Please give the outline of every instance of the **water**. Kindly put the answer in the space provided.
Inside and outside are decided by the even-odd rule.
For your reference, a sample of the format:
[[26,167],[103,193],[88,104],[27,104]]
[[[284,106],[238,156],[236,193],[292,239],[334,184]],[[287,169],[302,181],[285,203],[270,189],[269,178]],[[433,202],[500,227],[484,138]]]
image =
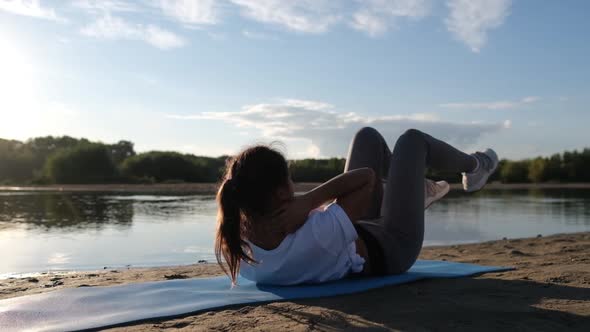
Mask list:
[[[51,270],[70,270],[189,264],[201,260],[214,261],[213,246],[216,206],[213,196],[193,195],[176,196],[170,195],[140,195],[69,193],[26,193],[0,192],[0,278],[20,273],[39,272]],[[567,190],[483,191],[475,195],[452,192],[441,201],[436,203],[427,211],[425,244],[430,245],[475,242],[504,238],[527,237],[569,232],[590,231],[590,190]]]

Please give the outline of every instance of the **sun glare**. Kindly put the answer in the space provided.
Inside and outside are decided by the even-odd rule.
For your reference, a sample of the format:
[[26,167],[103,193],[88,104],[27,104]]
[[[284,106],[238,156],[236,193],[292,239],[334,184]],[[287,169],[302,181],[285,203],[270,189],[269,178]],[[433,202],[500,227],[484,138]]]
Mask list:
[[34,72],[32,63],[29,57],[13,43],[8,39],[3,38],[0,41],[0,113],[2,118],[0,128],[0,137],[4,136],[13,136],[15,132],[15,127],[21,127],[21,134],[24,130],[23,125],[29,116],[31,111],[35,109],[34,105],[37,101],[34,85]]
[[9,42],[4,41],[0,43],[0,87],[4,98],[19,98],[26,97],[32,90],[32,66],[23,53]]

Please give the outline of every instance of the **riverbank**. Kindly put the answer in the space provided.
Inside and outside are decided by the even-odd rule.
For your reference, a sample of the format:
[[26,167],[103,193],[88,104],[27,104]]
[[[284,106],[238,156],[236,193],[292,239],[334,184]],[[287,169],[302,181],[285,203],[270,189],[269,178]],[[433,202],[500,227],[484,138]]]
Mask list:
[[[135,193],[196,194],[212,194],[216,193],[217,187],[217,183],[164,183],[160,184],[104,184],[82,185],[54,185],[32,186],[0,186],[0,192],[100,192]],[[515,190],[538,189],[590,189],[590,183],[522,183],[514,184],[492,183],[487,185],[485,189],[500,190]],[[295,183],[295,190],[299,192],[305,192],[317,187],[320,183]],[[452,190],[461,190],[461,184],[451,184]]]
[[[167,320],[156,320],[112,329],[113,331],[176,330],[220,330],[227,331],[250,330],[349,330],[362,329],[395,330],[486,330],[585,331],[590,325],[590,233],[575,233],[533,238],[500,240],[482,243],[424,248],[421,259],[447,260],[488,265],[514,266],[517,270],[499,273],[490,273],[471,278],[429,280],[379,289],[352,295],[243,306]],[[114,270],[60,274],[47,274],[32,278],[0,280],[0,299],[38,293],[69,287],[93,287],[146,281],[219,275],[221,271],[216,264],[199,264],[191,266]]]

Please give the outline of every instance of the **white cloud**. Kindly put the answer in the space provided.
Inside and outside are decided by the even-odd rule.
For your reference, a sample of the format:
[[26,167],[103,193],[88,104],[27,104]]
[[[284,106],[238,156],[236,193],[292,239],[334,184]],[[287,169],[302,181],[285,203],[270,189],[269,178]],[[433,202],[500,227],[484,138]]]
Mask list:
[[81,29],[81,33],[87,36],[113,40],[138,40],[146,42],[158,48],[165,50],[184,46],[186,42],[183,38],[171,32],[154,25],[132,24],[118,17],[114,17],[109,14],[106,14],[98,19],[93,23]]
[[335,1],[325,0],[291,0],[287,1],[283,0],[229,0],[233,3],[241,8],[242,15],[259,22],[281,26],[293,31],[307,33],[321,33],[326,32],[329,28],[340,20],[340,16],[338,13],[338,5]]
[[140,7],[136,4],[127,1],[117,0],[77,0],[72,2],[72,6],[77,8],[82,9],[90,13],[113,12],[137,12],[141,11]]
[[141,39],[142,29],[142,25],[131,25],[124,20],[120,18],[109,15],[106,15],[98,19],[93,23],[81,29],[81,33],[87,36],[109,39]]
[[218,23],[219,19],[219,8],[216,0],[160,0],[160,6],[164,14],[184,24],[189,26]]
[[536,96],[528,96],[519,100],[511,101],[503,101],[481,102],[463,102],[447,103],[439,104],[440,107],[444,108],[460,110],[482,109],[493,110],[501,110],[518,108],[524,106],[528,104],[534,103],[540,100],[540,98]]
[[412,128],[420,129],[446,141],[463,146],[471,145],[483,135],[507,128],[510,122],[489,124],[485,123],[456,123],[439,120],[432,114],[396,115],[382,116],[367,116],[351,112],[344,113],[336,111],[332,105],[323,102],[292,99],[286,99],[271,103],[265,103],[246,106],[239,112],[206,112],[194,115],[184,116],[171,115],[167,117],[184,120],[219,120],[233,125],[238,128],[245,129],[257,129],[265,138],[285,140],[290,143],[297,142],[298,150],[293,154],[299,157],[308,156],[341,156],[345,154],[349,141],[356,131],[364,126],[373,126],[382,132],[384,136],[392,146],[396,138],[407,129]]
[[482,47],[486,44],[488,31],[497,28],[502,25],[509,14],[511,4],[511,0],[448,0],[447,5],[451,11],[445,21],[447,28],[456,38],[466,44],[474,52],[479,52]]
[[118,0],[74,0],[71,5],[92,14],[108,14],[118,12],[148,12],[154,14],[150,9],[156,8],[158,11],[156,16],[163,14],[187,27],[191,27],[206,24],[214,24],[219,22],[219,0],[146,0],[140,1]]
[[181,47],[186,44],[185,40],[181,37],[177,35],[172,32],[165,30],[154,25],[148,25],[145,29],[144,39],[152,45],[161,49],[168,49]]
[[359,1],[363,5],[353,15],[350,25],[355,29],[365,32],[372,36],[383,34],[390,28],[395,26],[396,22],[401,18],[417,20],[429,16],[432,6],[431,0],[368,0],[366,1]]
[[247,38],[251,39],[260,40],[276,40],[277,38],[272,35],[260,32],[248,30],[242,30],[242,35]]
[[524,104],[528,103],[532,103],[540,100],[540,98],[536,96],[529,96],[521,99],[521,103]]
[[365,9],[362,9],[353,14],[353,20],[350,25],[356,30],[363,31],[372,36],[380,35],[387,31],[388,25],[385,19],[373,13],[369,10]]
[[[188,153],[197,155],[202,156],[211,156],[230,155],[236,152],[225,147],[218,146],[211,144],[205,145],[201,144],[199,145],[184,145],[176,147],[175,146],[175,150],[184,153]],[[165,150],[164,148],[159,150]]]
[[[356,29],[367,33],[373,36],[382,34],[395,25],[395,22],[401,18],[417,20],[429,15],[432,7],[432,0],[359,0],[351,1],[329,0],[293,0],[289,1],[275,0],[229,0],[241,8],[243,16],[259,22],[281,26],[293,31],[307,33],[324,33],[338,23],[345,23]],[[358,7],[352,14],[347,8],[354,4],[358,2]]]
[[41,5],[40,0],[0,0],[0,11],[5,11],[13,14],[32,17],[37,18],[51,20],[61,22],[65,22],[66,20],[58,16],[53,8],[46,8]]
[[[287,30],[302,33],[319,34],[327,32],[338,25],[346,26],[373,36],[379,36],[399,26],[400,22],[420,20],[430,15],[436,2],[432,0],[189,0],[69,0],[71,6],[96,17],[120,13],[127,15],[141,13],[143,17],[159,20],[164,16],[187,28],[198,28],[220,24],[222,11],[238,11],[241,16],[263,24],[281,27]],[[489,31],[502,25],[509,14],[512,0],[446,0],[449,14],[445,21],[448,30],[458,39],[477,52],[485,45]],[[129,33],[129,29],[125,28],[118,38],[125,35],[127,39],[143,40],[157,47],[166,49],[185,45],[185,39],[145,21],[141,27],[127,24],[136,31]],[[57,21],[66,22],[64,18],[58,16],[54,8],[44,7],[42,0],[0,0],[0,10],[15,14]],[[243,36],[253,39],[275,39],[274,36],[252,30],[242,30]],[[88,32],[91,27],[100,24],[108,23],[109,18],[102,18],[83,29]],[[87,33],[87,35],[103,36],[107,33]]]

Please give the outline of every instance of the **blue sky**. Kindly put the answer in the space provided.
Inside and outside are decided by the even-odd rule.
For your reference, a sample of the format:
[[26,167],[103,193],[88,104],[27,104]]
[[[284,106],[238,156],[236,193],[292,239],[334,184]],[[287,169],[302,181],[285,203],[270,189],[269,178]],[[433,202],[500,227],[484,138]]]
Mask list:
[[482,0],[187,0],[32,1],[0,0],[0,137],[18,139],[44,135],[68,135],[110,142],[125,138],[136,143],[136,150],[173,150],[213,156],[234,152],[251,143],[283,140],[289,158],[344,156],[353,132],[368,124],[382,131],[391,145],[403,130],[415,126],[471,152],[491,145],[501,156],[514,159],[589,147],[590,57],[588,1]]

